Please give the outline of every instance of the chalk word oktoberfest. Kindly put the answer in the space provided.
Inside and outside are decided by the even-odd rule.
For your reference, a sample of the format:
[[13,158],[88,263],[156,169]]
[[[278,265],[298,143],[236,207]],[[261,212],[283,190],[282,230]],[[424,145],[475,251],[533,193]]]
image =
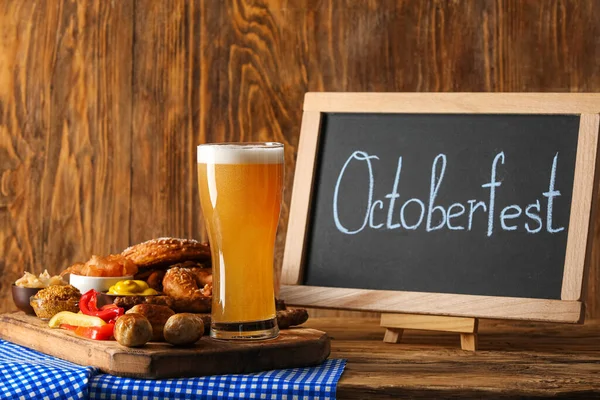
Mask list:
[[[398,189],[401,178],[403,157],[399,156],[392,191],[384,196],[386,200],[374,199],[374,160],[379,160],[378,156],[369,154],[363,151],[356,151],[350,155],[341,169],[335,185],[333,200],[333,219],[338,230],[342,233],[350,235],[358,234],[366,229],[400,229],[411,230],[424,229],[428,232],[445,229],[456,231],[472,231],[474,218],[479,212],[487,215],[487,236],[491,237],[498,228],[504,231],[524,230],[531,234],[546,232],[553,234],[564,230],[563,226],[554,226],[553,216],[554,200],[562,194],[555,187],[556,172],[559,154],[555,155],[550,168],[548,190],[532,203],[523,205],[514,204],[506,205],[497,214],[496,205],[496,192],[501,189],[503,182],[497,179],[498,163],[504,164],[506,159],[504,152],[497,153],[492,161],[490,171],[490,180],[480,186],[490,192],[486,200],[470,199],[465,202],[455,202],[446,207],[439,203],[437,196],[446,172],[447,156],[442,153],[435,157],[432,164],[428,199],[410,198],[403,202],[399,200],[401,196]],[[362,163],[367,170],[369,178],[364,183],[366,202],[366,208],[355,211],[364,214],[362,225],[351,227],[341,220],[339,211],[344,205],[344,199],[340,198],[340,186],[345,179],[355,179],[346,171],[351,163]],[[545,210],[545,220],[542,218]]]

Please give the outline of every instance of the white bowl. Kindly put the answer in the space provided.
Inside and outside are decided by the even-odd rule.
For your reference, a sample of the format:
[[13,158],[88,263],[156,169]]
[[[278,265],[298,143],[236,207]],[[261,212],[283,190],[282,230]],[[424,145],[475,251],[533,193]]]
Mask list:
[[124,280],[133,279],[133,276],[109,277],[92,277],[70,274],[69,280],[71,285],[77,288],[82,294],[90,290],[90,289],[94,289],[99,292],[105,292],[109,290],[111,286],[112,286],[118,282]]

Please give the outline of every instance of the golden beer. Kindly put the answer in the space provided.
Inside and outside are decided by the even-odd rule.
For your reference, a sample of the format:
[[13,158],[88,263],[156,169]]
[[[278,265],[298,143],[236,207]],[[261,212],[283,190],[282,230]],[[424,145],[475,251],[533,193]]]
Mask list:
[[213,284],[211,337],[221,339],[262,339],[276,337],[278,332],[274,299],[273,264],[275,238],[280,213],[283,181],[283,145],[278,143],[259,143],[255,144],[210,144],[198,146],[198,176],[200,201],[211,246],[213,269]]

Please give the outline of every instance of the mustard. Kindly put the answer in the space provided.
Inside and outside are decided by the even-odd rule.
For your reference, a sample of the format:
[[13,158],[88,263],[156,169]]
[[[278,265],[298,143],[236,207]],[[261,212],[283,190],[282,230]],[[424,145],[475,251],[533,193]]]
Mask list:
[[141,280],[124,280],[118,282],[114,285],[109,288],[108,294],[115,295],[137,295],[142,296],[155,295],[159,293],[155,290],[150,288],[146,282]]

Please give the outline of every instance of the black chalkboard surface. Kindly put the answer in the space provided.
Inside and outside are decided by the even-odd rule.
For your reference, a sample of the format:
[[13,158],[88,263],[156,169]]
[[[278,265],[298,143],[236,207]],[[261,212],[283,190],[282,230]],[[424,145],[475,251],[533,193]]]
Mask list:
[[[434,326],[446,326],[440,317],[450,318],[450,324],[461,324],[462,333],[473,334],[472,318],[490,318],[581,323],[585,272],[590,260],[594,204],[598,182],[598,149],[600,129],[600,94],[546,93],[306,93],[283,262],[280,295],[289,305],[395,313],[394,321],[382,318],[385,327],[422,326],[423,317],[433,317]],[[398,339],[398,331],[385,331],[390,342]],[[474,343],[472,337],[464,339],[466,344]],[[452,317],[467,317],[460,322]]]
[[392,290],[553,299],[560,299],[563,276],[580,117],[572,115],[481,115],[324,113],[322,119],[307,246],[304,284],[314,286]]

